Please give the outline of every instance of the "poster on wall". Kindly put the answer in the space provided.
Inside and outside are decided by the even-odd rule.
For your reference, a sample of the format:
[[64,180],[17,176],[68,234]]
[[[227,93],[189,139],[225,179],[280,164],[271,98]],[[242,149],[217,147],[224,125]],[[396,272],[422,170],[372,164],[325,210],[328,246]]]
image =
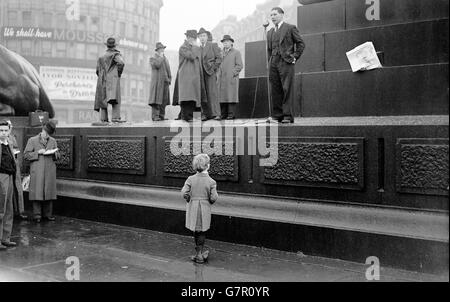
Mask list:
[[79,68],[73,67],[40,66],[40,73],[44,87],[51,100],[91,101],[94,102],[96,90],[97,78],[95,69]]

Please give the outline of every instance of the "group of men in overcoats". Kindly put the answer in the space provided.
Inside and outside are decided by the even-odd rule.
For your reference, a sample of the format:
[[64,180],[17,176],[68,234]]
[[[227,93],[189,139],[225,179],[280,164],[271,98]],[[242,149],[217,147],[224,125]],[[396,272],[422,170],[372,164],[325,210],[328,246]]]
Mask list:
[[[192,122],[195,111],[201,111],[201,117],[203,121],[210,120],[234,119],[236,115],[236,106],[239,102],[239,75],[243,67],[241,53],[233,47],[234,39],[226,34],[221,41],[224,49],[219,48],[218,44],[213,42],[211,33],[203,28],[198,30],[188,30],[185,34],[186,38],[179,50],[179,67],[175,82],[173,101],[172,105],[182,107],[178,119]],[[276,7],[271,10],[271,17],[274,27],[267,34],[267,51],[269,63],[269,80],[271,88],[271,111],[273,120],[282,123],[294,123],[294,104],[295,94],[294,89],[295,65],[304,51],[305,44],[296,26],[283,22],[284,12],[280,7]],[[98,60],[97,67],[98,82],[95,105],[95,110],[100,111],[102,122],[108,122],[108,104],[112,104],[113,112],[112,122],[123,122],[120,117],[120,79],[125,64],[122,56],[116,48],[117,44],[114,38],[109,38],[106,44],[108,48],[105,54]],[[152,69],[149,104],[152,108],[152,121],[158,121],[165,120],[165,107],[170,104],[170,86],[173,82],[169,62],[163,53],[166,47],[158,41],[155,51],[155,55],[150,59],[150,65]]]
[[[240,52],[233,48],[234,39],[227,34],[221,41],[225,47],[221,50],[217,43],[213,43],[211,33],[203,28],[199,30],[189,30],[185,33],[186,38],[179,50],[179,67],[175,83],[173,105],[182,107],[178,118],[187,121],[193,121],[195,111],[201,111],[201,119],[205,121],[213,119],[218,120],[226,119],[231,120],[235,118],[235,106],[239,101],[238,95],[239,85],[239,74],[243,68],[242,58]],[[170,104],[169,87],[172,81],[170,69],[167,59],[160,53],[164,52],[165,46],[158,42],[155,56],[150,59],[152,70],[152,80],[149,105],[153,107],[153,112],[161,112],[161,109]],[[164,115],[153,114],[151,118],[155,121],[164,120]]]

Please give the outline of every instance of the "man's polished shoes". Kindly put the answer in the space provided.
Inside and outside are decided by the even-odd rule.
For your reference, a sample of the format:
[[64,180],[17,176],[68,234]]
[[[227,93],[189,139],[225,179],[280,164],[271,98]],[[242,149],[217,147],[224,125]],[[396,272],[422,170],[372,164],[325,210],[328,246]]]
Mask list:
[[284,124],[290,124],[294,122],[295,121],[291,120],[284,119],[284,121],[283,119],[281,123]]
[[2,242],[1,244],[6,247],[9,248],[18,246],[17,245],[17,243],[9,241],[7,242]]
[[28,218],[28,216],[26,215],[23,214],[19,215],[19,218],[22,220],[27,220]]
[[55,217],[49,216],[51,217],[45,217],[44,219],[48,221],[55,221],[56,220]]

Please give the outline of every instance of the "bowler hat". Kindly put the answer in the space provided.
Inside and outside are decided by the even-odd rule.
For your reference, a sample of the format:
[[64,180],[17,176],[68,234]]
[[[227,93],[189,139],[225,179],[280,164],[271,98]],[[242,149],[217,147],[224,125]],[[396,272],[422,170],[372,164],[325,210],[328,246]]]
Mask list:
[[188,37],[195,38],[197,38],[198,34],[197,35],[197,30],[186,30],[188,31],[184,34]]
[[56,126],[54,122],[50,121],[49,121],[44,124],[43,128],[49,135],[53,135],[54,134],[56,130]]
[[201,28],[200,29],[198,33],[198,35],[204,34],[208,34],[208,30],[207,32],[203,27]]
[[157,51],[162,48],[164,48],[165,50],[166,46],[164,46],[161,42],[157,42],[156,46],[155,51]]
[[113,48],[117,46],[117,44],[115,38],[109,37],[111,38],[108,38],[106,43],[104,44],[109,48]]
[[234,43],[235,42],[233,38],[229,35],[224,35],[223,39],[221,41],[222,43],[227,40],[228,40]]

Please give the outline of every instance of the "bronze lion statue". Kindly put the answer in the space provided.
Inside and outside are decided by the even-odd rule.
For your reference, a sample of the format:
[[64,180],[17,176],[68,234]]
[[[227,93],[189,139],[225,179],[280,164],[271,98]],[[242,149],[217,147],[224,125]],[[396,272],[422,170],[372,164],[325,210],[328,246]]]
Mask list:
[[37,71],[31,63],[18,54],[0,45],[0,116],[28,116],[29,113],[38,110],[49,112],[49,117],[53,118],[55,114],[54,109],[50,101],[48,96],[44,90]]

